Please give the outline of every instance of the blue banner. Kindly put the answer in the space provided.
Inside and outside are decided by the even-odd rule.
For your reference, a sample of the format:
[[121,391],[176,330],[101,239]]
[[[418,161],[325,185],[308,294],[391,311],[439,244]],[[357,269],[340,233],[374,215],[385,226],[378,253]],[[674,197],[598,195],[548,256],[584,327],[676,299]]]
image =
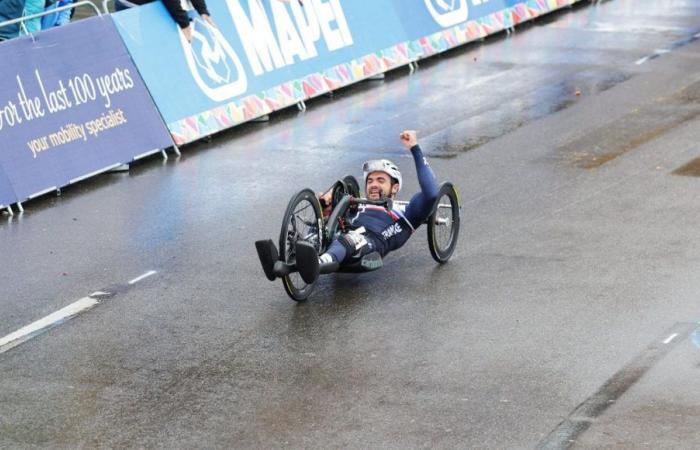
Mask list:
[[413,40],[429,35],[454,26],[462,25],[468,21],[476,20],[523,2],[523,0],[414,0],[411,7],[407,9],[405,0],[394,0],[395,9],[405,27],[406,39]]
[[214,24],[192,12],[192,38],[190,43],[160,1],[113,14],[118,29],[175,141],[185,143],[323,93],[502,30],[572,2],[573,0],[376,0],[368,1],[335,0],[222,0],[210,2],[209,8]]
[[6,206],[16,202],[17,199],[11,186],[9,181],[1,166],[0,168],[0,206]]
[[[0,164],[19,201],[45,190],[62,186],[112,165],[131,161],[135,155],[172,145],[170,137],[110,17],[104,16],[87,19],[28,37],[10,40],[0,44],[0,140]],[[3,182],[0,176],[0,196],[3,191]]]
[[285,82],[296,80],[394,45],[407,39],[396,13],[393,0],[374,0],[367,2],[332,0],[311,0],[283,2],[264,0],[227,0],[208,3],[215,28],[196,16],[193,21],[194,33],[192,44],[188,43],[161,3],[157,2],[113,14],[119,30],[166,123],[170,124],[247,96],[257,94]]

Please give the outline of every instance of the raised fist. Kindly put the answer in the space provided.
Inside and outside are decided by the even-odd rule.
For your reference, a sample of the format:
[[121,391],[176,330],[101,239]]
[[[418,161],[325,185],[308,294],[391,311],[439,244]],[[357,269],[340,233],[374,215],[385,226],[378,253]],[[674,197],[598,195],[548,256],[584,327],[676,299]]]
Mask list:
[[417,136],[415,130],[404,130],[400,135],[400,139],[406,148],[410,150],[413,146],[417,145]]

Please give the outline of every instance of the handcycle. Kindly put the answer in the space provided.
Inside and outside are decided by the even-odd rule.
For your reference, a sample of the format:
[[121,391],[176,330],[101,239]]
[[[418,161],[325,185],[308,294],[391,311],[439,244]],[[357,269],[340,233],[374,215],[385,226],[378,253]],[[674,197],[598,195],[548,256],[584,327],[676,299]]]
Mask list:
[[[286,292],[294,301],[305,301],[315,289],[316,282],[309,283],[305,282],[296,265],[297,252],[308,251],[309,246],[313,247],[312,257],[316,258],[325,252],[335,238],[349,229],[349,218],[354,215],[360,205],[375,205],[391,210],[394,205],[404,205],[408,203],[385,198],[376,201],[360,197],[360,189],[356,177],[349,175],[333,183],[331,199],[331,212],[328,217],[324,217],[320,200],[313,190],[306,188],[295,194],[289,202],[284,214],[279,239],[279,253],[272,240],[261,240],[255,242],[257,252],[263,266],[267,278],[271,281],[281,277]],[[432,213],[426,221],[429,250],[434,260],[441,264],[446,263],[453,254],[459,236],[460,214],[459,198],[456,189],[451,182],[443,182],[439,188],[438,200],[435,205]],[[376,270],[383,266],[382,256],[375,251],[340,266],[337,262],[321,264],[319,273],[324,274],[336,272],[366,272]]]

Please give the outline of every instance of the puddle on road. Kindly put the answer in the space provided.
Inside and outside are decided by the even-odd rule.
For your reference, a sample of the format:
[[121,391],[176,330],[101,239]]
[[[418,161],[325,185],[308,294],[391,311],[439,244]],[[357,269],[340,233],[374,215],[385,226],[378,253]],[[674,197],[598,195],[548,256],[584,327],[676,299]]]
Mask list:
[[676,92],[673,96],[661,98],[643,108],[626,115],[580,138],[561,146],[557,150],[576,166],[585,169],[595,169],[667,133],[680,125],[700,116],[700,83],[696,83]]
[[[575,104],[578,99],[604,92],[614,86],[631,78],[629,74],[610,68],[593,68],[572,74],[567,79],[544,86],[528,88],[524,91],[514,93],[502,92],[503,97],[511,99],[495,105],[491,103],[487,109],[478,110],[461,121],[438,133],[434,137],[435,142],[431,142],[429,156],[435,158],[450,159],[476,148],[490,141],[515,130],[531,122],[559,112]],[[464,136],[469,136],[465,141]]]
[[482,136],[481,137],[469,138],[464,142],[452,142],[444,140],[443,141],[430,144],[430,150],[428,153],[430,157],[441,159],[451,159],[456,158],[459,154],[467,152],[476,148],[494,138]]
[[693,177],[700,177],[700,157],[694,159],[672,172],[673,175]]

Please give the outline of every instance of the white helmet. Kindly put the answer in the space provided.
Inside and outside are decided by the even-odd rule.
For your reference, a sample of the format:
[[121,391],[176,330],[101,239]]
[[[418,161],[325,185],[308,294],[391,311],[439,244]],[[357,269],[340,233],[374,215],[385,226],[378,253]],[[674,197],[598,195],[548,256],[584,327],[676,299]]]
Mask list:
[[387,159],[382,159],[378,160],[372,160],[366,161],[363,165],[364,185],[366,190],[367,180],[370,173],[378,171],[385,173],[397,181],[398,186],[397,193],[401,189],[402,183],[402,176],[397,166]]

